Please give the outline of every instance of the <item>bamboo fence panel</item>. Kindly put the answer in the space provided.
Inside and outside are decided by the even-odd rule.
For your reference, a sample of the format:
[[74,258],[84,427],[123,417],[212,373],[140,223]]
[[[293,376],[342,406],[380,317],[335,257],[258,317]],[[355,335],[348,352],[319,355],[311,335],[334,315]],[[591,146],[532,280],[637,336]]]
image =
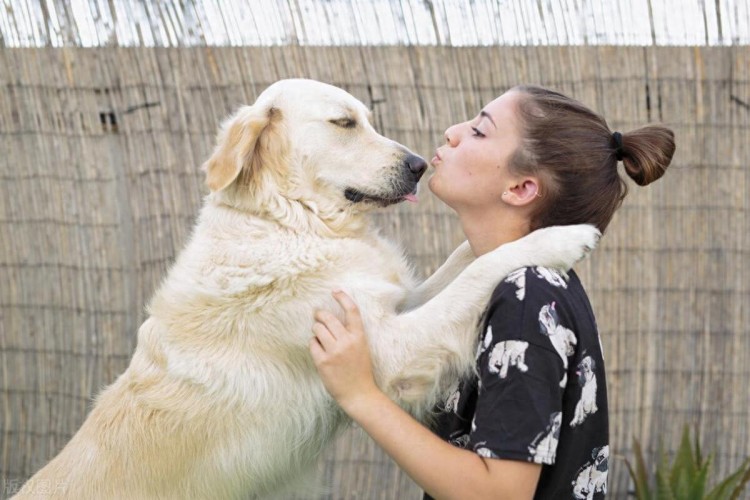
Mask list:
[[[210,151],[219,122],[239,105],[252,102],[267,85],[283,77],[310,77],[344,87],[372,108],[377,129],[429,158],[447,126],[475,115],[482,105],[518,82],[539,83],[568,93],[603,113],[613,129],[626,131],[651,121],[662,121],[677,132],[677,154],[664,179],[644,189],[634,186],[596,252],[578,267],[597,314],[607,363],[611,418],[610,493],[621,499],[631,487],[623,459],[632,458],[631,439],[638,438],[652,458],[661,442],[672,452],[685,422],[698,429],[705,449],[716,450],[715,471],[725,475],[750,454],[750,312],[750,235],[750,47],[672,47],[312,47],[295,45],[279,47],[195,48],[0,49],[0,477],[5,495],[59,451],[81,424],[96,393],[125,369],[135,346],[137,328],[144,319],[144,306],[188,236],[205,191],[199,167]],[[346,432],[325,456],[313,481],[319,486],[318,498],[419,498],[419,489],[367,438],[355,430]],[[422,275],[431,272],[463,238],[456,217],[423,189],[420,205],[399,205],[374,216],[385,234],[401,242]]]

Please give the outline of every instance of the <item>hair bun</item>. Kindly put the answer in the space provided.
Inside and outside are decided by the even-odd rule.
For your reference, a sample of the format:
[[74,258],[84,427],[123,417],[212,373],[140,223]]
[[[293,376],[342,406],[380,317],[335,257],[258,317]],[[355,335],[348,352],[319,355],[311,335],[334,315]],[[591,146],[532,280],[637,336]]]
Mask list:
[[676,148],[674,138],[674,134],[671,129],[658,125],[648,125],[622,135],[621,156],[626,172],[638,185],[645,186],[660,178],[670,164]]

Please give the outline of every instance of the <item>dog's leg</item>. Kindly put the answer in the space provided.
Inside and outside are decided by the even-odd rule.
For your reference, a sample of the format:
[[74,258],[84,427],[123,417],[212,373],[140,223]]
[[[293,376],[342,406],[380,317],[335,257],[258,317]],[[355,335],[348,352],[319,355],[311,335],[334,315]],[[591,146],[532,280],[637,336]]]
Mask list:
[[431,300],[416,309],[386,318],[368,329],[376,368],[376,377],[382,388],[393,398],[415,413],[433,405],[443,394],[449,385],[472,368],[476,347],[478,322],[496,284],[511,272],[522,267],[536,265],[552,267],[567,270],[596,245],[600,233],[591,225],[579,225],[544,228],[475,259],[458,277]]
[[442,290],[447,286],[476,258],[468,242],[464,241],[433,274],[429,277],[416,288],[410,292],[405,302],[404,310],[410,310],[420,306],[437,295]]

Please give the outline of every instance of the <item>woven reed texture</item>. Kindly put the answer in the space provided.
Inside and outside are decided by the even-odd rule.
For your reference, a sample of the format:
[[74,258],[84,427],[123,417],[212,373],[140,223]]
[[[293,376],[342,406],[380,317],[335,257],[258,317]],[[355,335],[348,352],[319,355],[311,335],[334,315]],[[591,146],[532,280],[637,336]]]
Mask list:
[[[188,237],[205,191],[199,167],[210,151],[219,122],[239,105],[249,103],[270,83],[285,77],[310,77],[344,87],[373,109],[377,129],[429,159],[447,126],[474,116],[483,105],[516,83],[539,83],[572,95],[604,114],[613,129],[626,131],[654,120],[674,128],[679,149],[665,178],[644,189],[631,184],[631,192],[595,253],[577,267],[596,312],[605,352],[611,413],[610,493],[621,499],[631,487],[623,459],[632,457],[631,440],[638,437],[652,457],[661,441],[669,451],[676,447],[683,423],[698,429],[705,450],[716,450],[715,471],[724,476],[750,454],[750,236],[750,47],[699,48],[547,47],[283,47],[267,48],[3,49],[0,53],[0,471],[4,496],[59,451],[81,424],[97,392],[124,371],[135,346],[137,329],[145,317],[143,307]],[[325,456],[313,481],[326,490],[318,498],[419,498],[419,490],[368,438],[349,430]],[[384,233],[401,242],[422,275],[431,272],[463,238],[456,217],[423,189],[420,204],[396,206],[375,216]]]

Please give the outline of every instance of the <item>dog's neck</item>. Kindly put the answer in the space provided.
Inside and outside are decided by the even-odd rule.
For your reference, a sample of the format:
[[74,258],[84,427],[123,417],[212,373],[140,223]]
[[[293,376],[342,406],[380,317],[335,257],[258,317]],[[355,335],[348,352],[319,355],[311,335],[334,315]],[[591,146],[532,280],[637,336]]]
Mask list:
[[335,238],[362,237],[370,228],[370,220],[366,214],[355,212],[349,209],[338,209],[325,207],[311,200],[295,199],[276,193],[267,193],[263,199],[244,196],[239,196],[235,188],[222,192],[209,194],[206,200],[206,204],[211,204],[217,208],[238,212],[236,215],[260,219],[277,225],[286,230],[308,234],[312,233],[318,236],[328,238]]

